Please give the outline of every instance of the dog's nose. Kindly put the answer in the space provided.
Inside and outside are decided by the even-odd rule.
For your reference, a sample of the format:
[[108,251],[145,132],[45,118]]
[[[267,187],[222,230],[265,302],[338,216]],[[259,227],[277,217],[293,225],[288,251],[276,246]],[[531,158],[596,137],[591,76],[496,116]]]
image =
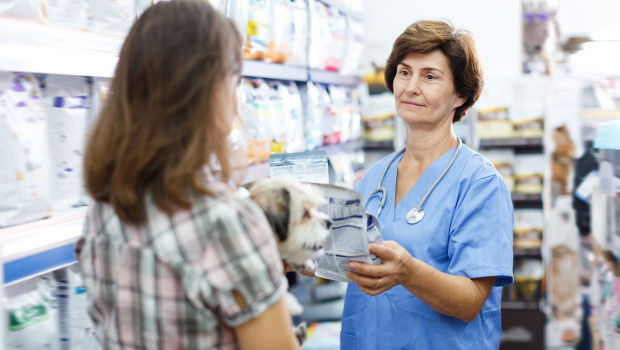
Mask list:
[[326,224],[324,224],[326,228],[326,229],[330,229],[332,225],[332,223],[331,219],[326,219],[324,223]]

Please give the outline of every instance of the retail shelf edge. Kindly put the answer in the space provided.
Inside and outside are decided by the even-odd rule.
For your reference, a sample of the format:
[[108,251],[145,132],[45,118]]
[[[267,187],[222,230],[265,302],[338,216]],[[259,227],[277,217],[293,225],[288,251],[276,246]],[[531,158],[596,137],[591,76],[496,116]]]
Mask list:
[[71,211],[54,215],[50,218],[13,226],[6,227],[0,229],[0,247],[5,285],[15,283],[76,262],[74,251],[75,243],[81,234],[85,215],[87,208],[81,207]]
[[[112,77],[118,60],[118,55],[125,37],[96,33],[42,24],[30,21],[9,18],[0,16],[0,71],[9,71],[87,76],[104,77]],[[315,82],[342,85],[355,85],[361,83],[361,78],[357,76],[346,76],[335,72],[311,69],[306,67],[245,60],[242,75],[251,77],[295,81],[305,81],[310,80]]]

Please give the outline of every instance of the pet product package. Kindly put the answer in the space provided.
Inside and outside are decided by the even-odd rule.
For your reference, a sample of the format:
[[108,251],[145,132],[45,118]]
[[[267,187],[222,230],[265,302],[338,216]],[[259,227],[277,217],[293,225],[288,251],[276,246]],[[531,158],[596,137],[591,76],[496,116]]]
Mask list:
[[325,58],[327,55],[324,50],[327,44],[323,41],[329,38],[329,25],[326,5],[316,0],[309,0],[308,5],[310,22],[309,23],[309,34],[308,57],[308,67],[315,69],[325,69]]
[[290,57],[291,49],[291,28],[293,27],[292,16],[292,8],[289,0],[272,0],[272,14],[270,17],[271,21],[270,25],[271,31],[271,37],[268,43],[268,46],[266,60],[273,63],[286,63]]
[[348,264],[351,260],[374,264],[381,264],[381,259],[369,252],[368,243],[383,244],[380,226],[376,218],[364,211],[362,194],[356,191],[336,186],[321,184],[312,184],[322,191],[327,200],[326,204],[319,209],[332,219],[333,224],[330,229],[330,234],[324,246],[325,254],[316,258],[317,267],[315,273],[319,277],[344,282],[353,282],[345,275],[349,271]]
[[0,72],[0,158],[3,164],[0,170],[0,227],[22,223],[47,217],[51,214],[51,208],[49,200],[49,176],[47,168],[47,144],[45,110],[38,82],[32,75],[20,73]]
[[277,154],[272,154],[269,159],[270,167],[270,177],[292,176],[296,180],[302,182],[308,182],[325,184],[329,184],[329,175],[326,151],[315,151],[295,153]]
[[129,30],[135,17],[135,13],[134,0],[88,0],[87,15],[87,30],[99,33],[103,33],[112,35],[125,36]]
[[305,151],[304,119],[303,121],[303,110],[300,92],[295,82],[291,82],[289,83],[279,83],[278,88],[282,90],[282,92],[285,103],[290,114],[287,120],[287,135],[286,152],[288,153]]
[[35,277],[36,281],[27,281],[21,283],[34,283],[37,287],[23,287],[28,290],[10,297],[11,292],[7,291],[6,306],[7,304],[6,316],[8,320],[8,326],[5,343],[6,350],[31,349],[43,349],[56,350],[60,349],[58,303],[56,292],[56,284],[51,274],[47,274],[41,277]]
[[77,76],[49,75],[46,81],[45,97],[48,122],[48,135],[51,164],[50,169],[51,177],[53,206],[55,210],[63,211],[86,203],[85,192],[82,177],[82,170],[83,154],[85,145],[89,114],[88,85],[84,77]]
[[306,150],[313,150],[323,145],[323,126],[325,115],[326,107],[320,91],[314,83],[309,81],[305,85],[301,85],[300,88],[302,103],[305,110],[304,121],[305,140],[306,144]]
[[307,64],[306,49],[308,37],[308,10],[304,1],[302,0],[291,0],[292,14],[292,20],[290,28],[290,55],[287,61],[287,64],[305,67]]
[[0,16],[23,19],[40,22],[41,23],[46,23],[48,18],[47,11],[47,0],[4,0],[0,2]]
[[543,183],[543,176],[542,171],[545,167],[544,155],[540,154],[516,154],[515,157],[514,169],[515,175],[515,185],[514,189],[515,193],[530,194],[538,194],[542,193]]
[[544,225],[544,218],[542,209],[514,209],[514,238],[513,243],[515,248],[534,248],[539,249],[542,245],[542,233]]
[[48,0],[49,4],[49,24],[73,29],[82,30],[86,28],[87,18],[87,7],[88,3],[87,0]]
[[247,25],[247,30],[246,43],[244,49],[244,59],[255,60],[265,60],[267,56],[268,46],[271,39],[271,23],[270,16],[272,9],[272,0],[250,0],[249,5],[250,10]]
[[248,133],[247,153],[249,162],[253,163],[267,160],[272,148],[272,139],[271,126],[269,116],[269,96],[264,93],[259,93],[255,82],[245,77],[241,84],[241,88],[246,101],[243,114],[245,123],[247,127]]

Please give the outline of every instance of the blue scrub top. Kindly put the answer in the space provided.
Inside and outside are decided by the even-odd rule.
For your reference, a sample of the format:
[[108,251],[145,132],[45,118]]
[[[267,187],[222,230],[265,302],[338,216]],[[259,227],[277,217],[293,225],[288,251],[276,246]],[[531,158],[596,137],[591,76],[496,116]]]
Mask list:
[[[397,286],[377,296],[365,295],[351,282],[346,293],[341,332],[341,349],[498,349],[501,332],[501,287],[513,283],[512,269],[513,209],[510,192],[496,169],[483,157],[464,145],[451,168],[430,195],[424,205],[425,216],[419,223],[412,225],[405,221],[406,213],[416,206],[447,165],[456,148],[447,152],[429,166],[398,205],[394,206],[397,166],[402,154],[390,165],[383,184],[387,191],[387,200],[378,219],[384,240],[394,240],[406,249],[416,258],[443,272],[472,278],[497,276],[496,284],[477,317],[469,323],[437,312],[401,286]],[[376,188],[385,167],[394,154],[390,154],[370,168],[356,188],[365,198]],[[367,204],[366,211],[376,216],[380,198],[373,196]]]

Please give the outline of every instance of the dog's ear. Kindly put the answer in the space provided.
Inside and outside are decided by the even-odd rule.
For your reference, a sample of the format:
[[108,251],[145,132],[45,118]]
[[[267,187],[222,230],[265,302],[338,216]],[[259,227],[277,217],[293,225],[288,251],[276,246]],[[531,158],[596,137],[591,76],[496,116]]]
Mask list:
[[282,243],[287,237],[287,233],[289,224],[290,216],[290,192],[284,188],[280,190],[280,196],[276,197],[280,199],[279,204],[279,210],[275,212],[269,211],[265,213],[269,222],[271,225],[273,230]]

